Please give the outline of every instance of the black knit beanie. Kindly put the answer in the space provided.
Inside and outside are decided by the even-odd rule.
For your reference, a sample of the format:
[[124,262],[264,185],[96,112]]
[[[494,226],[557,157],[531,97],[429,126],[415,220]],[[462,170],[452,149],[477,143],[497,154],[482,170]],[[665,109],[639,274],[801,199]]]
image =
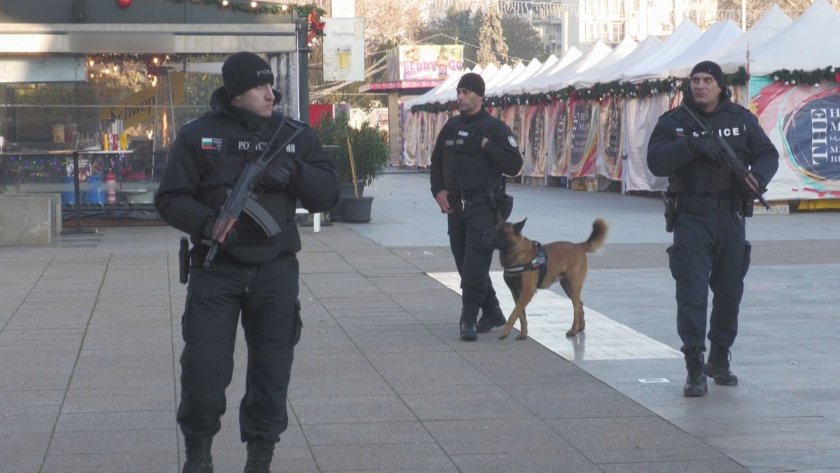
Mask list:
[[238,52],[228,57],[223,64],[222,69],[222,73],[224,88],[231,98],[238,96],[252,88],[258,86],[265,84],[274,84],[274,77],[270,65],[263,59],[255,54],[248,52]]
[[470,72],[463,75],[458,84],[456,89],[464,89],[469,90],[483,97],[485,92],[485,83],[483,79],[479,74]]
[[721,90],[726,88],[724,77],[721,67],[716,62],[708,61],[703,61],[695,65],[690,74],[689,78],[698,72],[702,73],[706,73],[712,76],[716,81]]

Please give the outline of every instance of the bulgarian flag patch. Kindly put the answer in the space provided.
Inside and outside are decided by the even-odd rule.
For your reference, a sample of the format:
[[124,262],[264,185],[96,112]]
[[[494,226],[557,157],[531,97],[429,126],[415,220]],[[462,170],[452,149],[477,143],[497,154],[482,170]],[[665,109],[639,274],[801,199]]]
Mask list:
[[219,138],[201,138],[201,150],[213,150],[220,151],[222,148],[223,139]]

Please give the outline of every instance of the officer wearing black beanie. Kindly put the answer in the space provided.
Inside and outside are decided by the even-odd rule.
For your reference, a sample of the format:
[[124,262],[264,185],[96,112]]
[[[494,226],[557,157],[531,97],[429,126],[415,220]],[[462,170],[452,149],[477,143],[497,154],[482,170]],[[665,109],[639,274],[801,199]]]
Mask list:
[[274,84],[274,75],[269,64],[258,55],[248,52],[238,52],[227,58],[223,64],[222,69],[222,75],[224,88],[230,98],[235,97],[252,88],[264,84]]
[[[712,378],[717,385],[736,386],[739,380],[730,370],[731,349],[738,331],[738,314],[750,258],[750,243],[746,240],[745,217],[751,216],[755,192],[761,193],[778,168],[778,152],[751,112],[732,102],[720,66],[712,61],[702,61],[692,69],[681,106],[661,116],[650,138],[647,159],[648,166],[654,176],[668,177],[669,215],[677,215],[669,220],[673,233],[673,245],[668,250],[670,271],[676,284],[678,334],[681,339],[687,373],[683,394],[688,397],[702,397],[708,390],[706,378]],[[720,136],[750,173],[746,179],[738,179],[723,161],[724,148],[713,135]],[[709,288],[714,294],[707,332],[707,305]],[[707,338],[710,343],[708,361],[704,360]]]
[[[227,406],[225,391],[232,377],[237,326],[241,323],[249,349],[245,393],[239,408],[240,439],[247,444],[246,472],[268,472],[276,443],[289,424],[286,403],[295,346],[301,335],[298,252],[302,243],[294,220],[297,201],[314,214],[334,208],[339,198],[339,183],[333,160],[325,154],[310,126],[287,118],[272,108],[280,96],[271,87],[275,79],[268,62],[251,52],[231,54],[222,67],[223,85],[211,95],[209,112],[182,127],[171,149],[154,203],[163,221],[189,235],[192,242],[186,304],[182,318],[181,395],[176,419],[185,438],[186,460],[182,473],[213,473],[211,445]],[[218,242],[213,230],[219,212],[246,165],[264,155],[273,157],[254,186],[253,207],[240,215],[231,234]],[[203,268],[211,243],[221,248],[209,268]]]
[[[482,106],[485,84],[482,77],[475,73],[466,73],[460,79],[456,89],[459,114],[448,120],[438,136],[431,159],[430,171],[431,191],[442,213],[447,214],[450,245],[461,279],[462,305],[459,325],[461,341],[475,341],[478,334],[503,325],[506,321],[489,276],[493,252],[493,237],[500,208],[505,205],[505,182],[503,174],[513,176],[519,173],[523,163],[516,141],[509,127],[505,123],[490,115]],[[478,321],[479,310],[483,316]]]

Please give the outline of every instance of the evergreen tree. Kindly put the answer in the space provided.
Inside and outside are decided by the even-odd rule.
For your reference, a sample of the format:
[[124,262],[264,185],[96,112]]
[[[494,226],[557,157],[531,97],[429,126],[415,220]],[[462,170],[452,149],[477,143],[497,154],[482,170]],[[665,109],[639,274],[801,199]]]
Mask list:
[[482,25],[479,34],[479,46],[477,62],[482,65],[493,63],[498,65],[508,63],[508,47],[506,43],[502,27],[500,14],[496,2],[491,2],[488,11],[483,17]]

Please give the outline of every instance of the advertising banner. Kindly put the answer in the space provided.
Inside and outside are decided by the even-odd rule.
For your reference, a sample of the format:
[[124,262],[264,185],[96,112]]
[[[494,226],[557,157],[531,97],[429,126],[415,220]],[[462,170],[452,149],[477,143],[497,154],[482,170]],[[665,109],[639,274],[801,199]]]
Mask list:
[[441,81],[447,78],[450,73],[459,75],[464,66],[463,55],[463,45],[404,45],[389,50],[387,61],[387,77],[389,82],[404,81]]
[[593,176],[595,172],[595,153],[598,143],[598,120],[600,112],[600,105],[591,101],[578,100],[572,103],[569,149],[569,177]]
[[598,147],[597,173],[611,180],[621,180],[622,172],[623,144],[623,100],[616,98],[611,98],[602,103],[599,129],[601,134]]
[[323,72],[325,81],[363,81],[365,69],[364,56],[364,18],[327,18],[324,30],[325,34],[323,45]]
[[551,158],[551,170],[550,175],[556,177],[567,177],[568,163],[567,157],[568,117],[567,101],[554,101],[550,107],[550,120],[549,125],[551,140],[550,152]]
[[767,200],[797,200],[840,199],[840,88],[839,84],[825,82],[817,86],[809,85],[786,85],[780,82],[775,82],[764,76],[750,79],[751,99],[750,107],[756,114],[762,127],[773,142],[780,154],[780,164],[778,172],[768,185]]

